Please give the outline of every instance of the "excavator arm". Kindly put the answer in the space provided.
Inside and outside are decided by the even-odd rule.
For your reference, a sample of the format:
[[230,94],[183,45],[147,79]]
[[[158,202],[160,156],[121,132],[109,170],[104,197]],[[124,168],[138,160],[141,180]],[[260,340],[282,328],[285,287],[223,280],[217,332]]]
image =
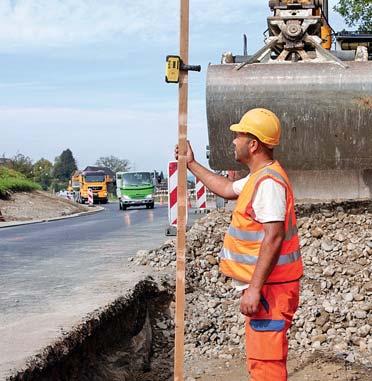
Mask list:
[[[275,150],[276,156],[285,167],[293,172],[293,178],[300,198],[349,198],[372,197],[372,62],[365,42],[372,36],[365,36],[363,40],[353,39],[355,50],[341,50],[342,38],[336,38],[339,49],[331,51],[330,28],[328,24],[328,2],[319,0],[270,0],[269,6],[273,14],[267,18],[269,34],[263,47],[253,55],[235,56],[231,53],[223,55],[222,63],[209,65],[207,75],[206,98],[209,144],[209,162],[212,169],[219,170],[240,170],[240,165],[235,162],[232,143],[233,137],[228,126],[238,122],[243,114],[251,108],[262,107],[270,109],[278,115],[282,123],[282,137],[280,146]],[[332,187],[342,180],[341,184],[332,192]]]

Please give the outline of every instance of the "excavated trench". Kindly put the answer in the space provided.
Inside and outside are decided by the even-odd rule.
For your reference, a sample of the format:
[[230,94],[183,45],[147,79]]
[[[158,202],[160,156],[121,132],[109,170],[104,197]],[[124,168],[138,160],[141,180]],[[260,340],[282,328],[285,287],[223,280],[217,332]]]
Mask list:
[[[34,357],[28,364],[26,369],[8,378],[9,381],[101,381],[139,381],[162,380],[172,367],[172,363],[157,362],[152,364],[150,373],[150,361],[155,347],[161,347],[168,352],[172,351],[171,344],[167,342],[163,344],[162,339],[163,334],[155,322],[157,316],[162,316],[167,313],[173,294],[166,288],[160,287],[150,278],[137,284],[133,290],[127,296],[119,298],[102,311],[97,311],[90,315],[84,323]],[[168,357],[168,362],[172,360]]]

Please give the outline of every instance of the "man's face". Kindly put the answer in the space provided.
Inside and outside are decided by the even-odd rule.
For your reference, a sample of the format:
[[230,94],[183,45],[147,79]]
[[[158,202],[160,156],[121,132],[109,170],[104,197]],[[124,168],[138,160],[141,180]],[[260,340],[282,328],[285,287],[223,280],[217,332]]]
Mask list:
[[235,140],[234,138],[233,143],[235,150],[235,160],[241,163],[248,163],[251,157],[250,147],[249,146],[252,139],[249,138],[247,134],[238,132],[236,133],[235,134]]

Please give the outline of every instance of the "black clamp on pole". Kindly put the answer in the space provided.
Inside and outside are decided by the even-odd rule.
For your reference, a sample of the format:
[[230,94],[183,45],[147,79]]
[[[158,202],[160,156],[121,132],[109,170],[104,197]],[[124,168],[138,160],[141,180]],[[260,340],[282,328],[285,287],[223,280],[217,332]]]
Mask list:
[[195,71],[200,72],[201,70],[201,66],[199,65],[187,65],[182,62],[182,59],[181,61],[180,70],[185,71]]

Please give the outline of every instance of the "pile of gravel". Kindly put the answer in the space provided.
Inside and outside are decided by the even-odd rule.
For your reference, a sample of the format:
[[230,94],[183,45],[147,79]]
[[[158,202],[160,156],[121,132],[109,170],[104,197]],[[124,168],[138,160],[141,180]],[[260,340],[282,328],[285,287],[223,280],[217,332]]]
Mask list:
[[[341,357],[350,362],[357,362],[372,367],[372,203],[348,203],[297,207],[299,232],[305,269],[305,275],[302,281],[301,305],[295,316],[294,323],[289,336],[290,348],[299,352],[324,351]],[[231,213],[226,211],[215,211],[196,222],[187,235],[186,333],[185,340],[186,358],[190,360],[201,355],[229,360],[244,353],[244,316],[239,313],[239,294],[231,287],[231,280],[218,272],[218,254],[222,246],[223,237],[231,218]],[[175,241],[170,239],[157,249],[149,251],[139,251],[134,259],[135,264],[150,266],[157,270],[166,270],[168,274],[163,276],[163,282],[174,288],[175,260]],[[170,309],[170,313],[159,320],[158,324],[167,334],[169,341],[173,340],[173,326],[174,302]]]

